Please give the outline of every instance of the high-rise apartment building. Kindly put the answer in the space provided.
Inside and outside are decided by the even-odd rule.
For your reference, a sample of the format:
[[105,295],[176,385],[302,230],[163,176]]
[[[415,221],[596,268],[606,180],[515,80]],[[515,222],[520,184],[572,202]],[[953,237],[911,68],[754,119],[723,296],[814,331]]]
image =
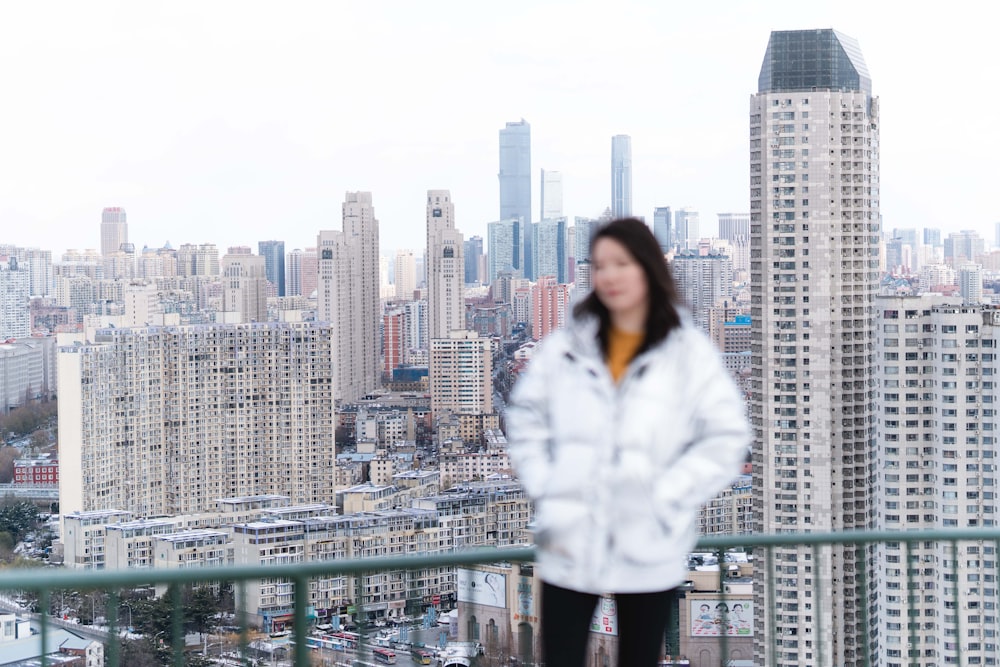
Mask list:
[[950,233],[944,240],[944,256],[946,261],[956,267],[960,263],[976,261],[979,255],[985,252],[985,240],[974,230],[963,230],[959,232]]
[[399,249],[396,254],[394,264],[394,279],[396,291],[395,292],[397,299],[413,300],[417,282],[416,258],[414,252],[410,249]]
[[[531,239],[527,229],[532,221],[531,210],[531,152],[530,125],[523,119],[517,122],[508,122],[505,127],[499,131],[499,168],[500,220],[516,219],[519,228],[514,235],[522,239],[523,246],[514,250],[524,253],[514,257],[514,266],[526,272],[530,271],[532,264],[532,252]],[[525,277],[534,278],[526,273]]]
[[[874,377],[875,295],[878,287],[879,203],[879,106],[857,41],[831,29],[772,32],[760,71],[758,92],[750,100],[750,138],[752,337],[753,484],[757,532],[838,531],[869,528],[872,518],[869,493],[874,445]],[[865,664],[865,618],[870,616],[862,577],[868,563],[857,561],[854,545],[820,548],[817,563],[809,546],[775,548],[773,572],[755,572],[754,604],[759,610],[775,604],[761,619],[754,637],[758,664],[772,666],[813,666],[823,657],[831,664],[850,666]],[[824,593],[819,600],[802,596],[815,586]]]
[[479,270],[483,253],[483,238],[480,236],[473,236],[465,241],[464,252],[464,260],[465,264],[464,273],[464,282],[467,284],[475,284],[481,282],[482,278],[479,273]]
[[29,293],[32,297],[52,296],[54,287],[54,277],[51,251],[34,248],[26,248],[9,245],[0,245],[0,256],[15,257],[20,268],[28,271],[30,284]]
[[475,331],[452,330],[447,337],[432,338],[430,348],[430,370],[429,374],[432,411],[436,413],[444,410],[462,414],[489,414],[493,412],[492,395],[492,338],[479,338]]
[[290,251],[286,256],[285,273],[285,287],[287,296],[298,296],[302,295],[302,267],[303,251],[297,248]]
[[121,508],[143,517],[211,511],[219,498],[269,494],[289,496],[295,503],[333,502],[334,432],[330,327],[319,323],[270,323],[98,329],[93,341],[60,348],[58,358],[60,454],[60,504],[64,513]]
[[923,240],[924,244],[934,247],[940,246],[942,245],[941,234],[941,230],[937,228],[925,228],[923,231]]
[[613,219],[632,216],[632,156],[631,137],[627,135],[616,135],[612,137],[611,160],[611,214]]
[[189,244],[182,244],[177,250],[177,273],[181,276],[217,276],[220,272],[219,252],[217,246],[211,242],[199,245]]
[[30,312],[30,275],[26,268],[22,269],[16,257],[10,256],[0,256],[0,342],[9,338],[27,338],[31,335]]
[[679,294],[686,306],[690,308],[695,324],[705,332],[709,333],[710,311],[717,302],[732,298],[733,270],[732,259],[727,255],[715,252],[702,255],[687,250],[675,256],[670,266]]
[[286,296],[285,246],[284,241],[270,240],[258,242],[258,252],[265,260],[266,277],[273,287],[278,298]]
[[559,218],[563,217],[563,182],[561,172],[542,169],[540,183],[541,204],[540,211],[540,220]]
[[540,340],[556,330],[564,326],[571,313],[569,285],[559,283],[554,276],[539,276],[538,281],[531,288],[531,334],[534,339]]
[[383,360],[383,379],[391,379],[393,371],[404,363],[406,356],[406,313],[405,308],[398,306],[387,309],[383,316],[382,338],[383,344],[382,356]]
[[960,293],[964,303],[970,305],[976,305],[984,303],[983,284],[983,267],[979,264],[968,263],[960,266],[958,270],[958,281],[960,289]]
[[120,207],[107,207],[102,210],[101,235],[101,255],[106,256],[119,251],[124,244],[128,243],[127,223],[125,210]]
[[319,250],[319,280],[317,310],[320,321],[331,322],[334,336],[333,352],[335,377],[334,394],[338,401],[352,403],[377,388],[381,377],[379,329],[381,319],[379,273],[379,226],[375,217],[371,192],[347,192],[342,207],[342,231],[320,231],[317,242]]
[[464,240],[462,234],[455,228],[454,205],[447,190],[429,190],[427,195],[426,222],[427,237],[426,256],[428,299],[428,335],[430,339],[448,337],[451,331],[465,329],[464,310]]
[[[1000,346],[1000,310],[976,305],[963,305],[959,298],[928,295],[916,297],[877,297],[876,386],[880,400],[873,474],[875,529],[886,531],[995,528],[1000,514],[997,491],[997,405],[999,401],[997,351]],[[877,666],[991,665],[1000,659],[996,636],[996,546],[992,541],[914,541],[908,544],[888,541],[875,546],[873,585],[880,609],[872,617],[872,637],[878,643]]]
[[508,272],[523,275],[521,260],[523,256],[524,241],[523,234],[525,226],[521,224],[517,218],[510,218],[499,221],[488,223],[488,245],[487,249],[488,259],[488,283],[493,284],[501,272]]

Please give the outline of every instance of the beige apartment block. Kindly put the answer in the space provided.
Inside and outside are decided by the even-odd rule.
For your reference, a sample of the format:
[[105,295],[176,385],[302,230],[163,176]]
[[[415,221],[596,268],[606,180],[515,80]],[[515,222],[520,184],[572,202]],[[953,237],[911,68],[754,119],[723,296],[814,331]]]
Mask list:
[[[464,237],[455,224],[455,210],[448,190],[429,190],[427,194],[426,215],[426,246],[425,265],[427,289],[427,330],[429,339],[447,337],[453,330],[465,330],[464,299]],[[430,367],[433,374],[433,359]]]
[[[879,282],[880,198],[880,112],[861,50],[856,40],[830,29],[772,32],[749,109],[751,224],[752,351],[751,419],[755,434],[753,456],[756,533],[833,532],[872,527],[871,485],[875,406],[874,378],[875,300]],[[764,610],[769,599],[776,600],[772,614],[762,615],[760,631],[754,635],[757,662],[777,667],[811,667],[821,662],[851,667],[867,664],[864,620],[876,609],[871,587],[859,575],[865,571],[853,545],[820,548],[821,563],[808,563],[815,557],[811,546],[775,548],[774,561],[780,576],[758,570],[753,607]],[[819,600],[802,597],[815,584],[824,593]]]
[[431,390],[431,408],[434,413],[446,410],[458,414],[473,414],[477,415],[493,413],[492,390],[492,362],[493,340],[489,338],[481,338],[475,331],[453,330],[447,338],[434,338],[431,342],[430,386]]
[[217,499],[268,494],[288,497],[292,503],[334,502],[334,416],[330,326],[314,323],[272,323],[99,329],[91,341],[62,346],[59,351],[60,500],[65,513],[110,509],[127,510],[137,517],[171,516],[215,511]]
[[342,207],[342,229],[338,231],[320,231],[317,238],[319,270],[317,293],[317,314],[320,321],[329,323],[332,329],[332,348],[335,375],[334,390],[337,401],[354,402],[378,388],[381,376],[379,326],[381,322],[379,270],[379,225],[375,217],[371,192],[347,192]]

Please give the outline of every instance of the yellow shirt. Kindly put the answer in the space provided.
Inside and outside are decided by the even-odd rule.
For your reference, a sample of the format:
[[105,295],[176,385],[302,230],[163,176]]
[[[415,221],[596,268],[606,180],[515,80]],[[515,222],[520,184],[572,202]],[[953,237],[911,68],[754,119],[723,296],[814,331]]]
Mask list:
[[619,382],[624,375],[629,363],[635,356],[637,351],[644,341],[645,333],[641,332],[634,333],[621,331],[612,326],[609,333],[607,357],[606,363],[615,382]]

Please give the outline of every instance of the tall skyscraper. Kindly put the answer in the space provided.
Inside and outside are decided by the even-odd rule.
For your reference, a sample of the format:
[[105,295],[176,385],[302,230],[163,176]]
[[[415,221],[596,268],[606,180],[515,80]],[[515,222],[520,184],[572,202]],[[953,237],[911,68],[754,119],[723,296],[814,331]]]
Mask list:
[[[869,528],[872,517],[870,494],[874,440],[875,297],[878,285],[879,205],[879,105],[858,42],[832,29],[772,32],[761,68],[758,91],[750,101],[751,273],[753,335],[751,413],[755,434],[753,453],[755,532],[838,531]],[[823,655],[830,665],[865,665],[865,618],[872,618],[861,579],[868,563],[857,562],[854,545],[819,548],[816,563],[811,546],[775,548],[773,572],[755,571],[754,606],[770,613],[762,614],[754,637],[758,664],[773,666],[813,666]],[[824,594],[818,599],[802,596],[815,586]]]
[[275,295],[281,297],[286,296],[285,248],[284,241],[271,240],[269,241],[259,241],[258,246],[258,253],[265,258],[266,274],[267,279],[275,289]]
[[961,230],[963,231],[950,233],[944,240],[944,258],[954,266],[964,262],[976,262],[979,256],[985,252],[985,240],[974,230]]
[[377,388],[381,377],[379,329],[381,324],[379,272],[379,231],[370,192],[347,192],[342,207],[342,231],[321,231],[318,237],[319,259],[318,315],[320,320],[332,324],[334,339],[333,353],[335,378],[334,395],[338,401],[352,403]]
[[312,297],[316,291],[318,283],[318,257],[316,248],[304,249],[295,249],[287,254],[286,275],[286,296],[297,296]]
[[522,267],[518,262],[523,255],[524,240],[523,235],[524,227],[516,217],[488,223],[488,245],[487,249],[488,261],[488,274],[487,279],[490,284],[494,283],[501,272],[509,272],[523,276]]
[[682,250],[695,248],[700,238],[700,216],[698,212],[692,209],[685,207],[674,212],[674,241],[676,246]]
[[611,190],[612,200],[611,213],[613,218],[627,217],[632,215],[632,156],[631,137],[627,135],[614,135],[612,139],[611,162]]
[[533,240],[535,266],[532,273],[538,280],[546,276],[554,277],[558,283],[567,283],[567,227],[565,218],[544,219],[531,225]]
[[61,349],[58,355],[60,458],[60,503],[63,513],[118,509],[149,517],[214,511],[219,498],[270,494],[290,496],[293,503],[335,502],[333,470],[335,460],[330,327],[321,323],[271,323],[98,329],[94,340]]
[[670,207],[655,207],[654,214],[653,232],[661,250],[665,255],[673,246],[673,238],[672,215]]
[[415,253],[410,249],[398,249],[394,261],[394,281],[396,289],[396,299],[412,300],[417,286],[417,265]]
[[[522,118],[519,122],[507,122],[505,128],[499,131],[499,168],[500,220],[518,219],[520,227],[518,233],[524,244],[522,248],[516,249],[519,253],[523,251],[523,258],[520,254],[514,258],[514,266],[530,272],[532,253],[530,234],[526,230],[532,221],[531,210],[531,154],[530,125]],[[525,277],[533,278],[526,273]]]
[[119,251],[123,244],[128,243],[127,223],[125,210],[120,207],[108,207],[102,210],[101,235],[101,254],[106,256]]
[[287,296],[298,296],[302,295],[302,267],[303,251],[297,248],[290,251],[286,256],[285,275],[285,287]]
[[227,254],[222,258],[223,310],[226,315],[226,321],[230,323],[262,322],[267,321],[267,308],[268,280],[266,276],[266,258],[249,254]]
[[464,240],[462,234],[455,228],[454,207],[448,190],[429,190],[427,195],[426,218],[427,240],[426,253],[428,308],[428,335],[430,339],[447,338],[453,330],[465,330],[464,311]]
[[734,280],[745,281],[748,275],[750,267],[750,215],[746,213],[718,213],[719,238],[728,240],[732,247],[732,256]]
[[925,228],[923,231],[923,240],[925,245],[934,246],[942,246],[941,237],[941,230],[937,228]]
[[481,282],[482,278],[479,273],[479,268],[483,251],[483,238],[480,236],[473,236],[465,241],[464,254],[465,269],[464,270],[464,280],[466,284],[473,284]]
[[748,238],[750,233],[750,215],[746,213],[717,213],[719,230],[718,237],[734,243],[739,239],[744,238]]
[[540,216],[541,220],[558,218],[563,217],[563,184],[561,172],[542,169],[540,184],[541,203]]

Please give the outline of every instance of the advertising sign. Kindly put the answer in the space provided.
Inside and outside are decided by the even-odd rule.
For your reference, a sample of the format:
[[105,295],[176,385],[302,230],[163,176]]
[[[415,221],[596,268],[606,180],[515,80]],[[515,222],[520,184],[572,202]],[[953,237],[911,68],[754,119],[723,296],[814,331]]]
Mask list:
[[475,604],[506,608],[506,576],[502,574],[459,568],[457,572],[457,591],[458,601]]
[[591,632],[601,634],[618,636],[617,623],[617,609],[615,599],[611,598],[601,597],[592,618],[591,628]]
[[721,636],[724,631],[727,636],[746,637],[753,636],[753,613],[752,602],[714,599],[699,599],[690,601],[690,636]]

